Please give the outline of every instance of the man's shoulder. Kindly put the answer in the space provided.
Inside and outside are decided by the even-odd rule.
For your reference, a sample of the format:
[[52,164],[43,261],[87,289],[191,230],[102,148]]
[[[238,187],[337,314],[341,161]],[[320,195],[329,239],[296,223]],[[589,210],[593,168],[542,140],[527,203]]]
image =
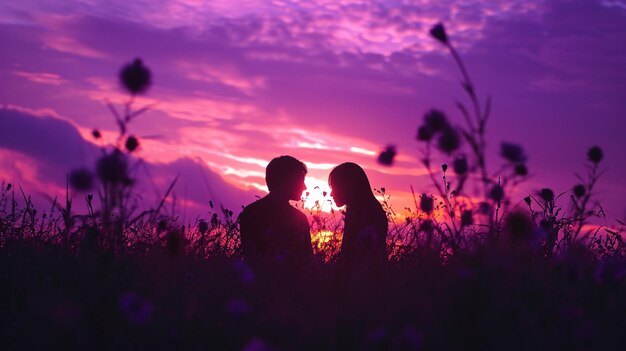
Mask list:
[[264,197],[250,204],[243,209],[240,215],[240,220],[245,220],[257,218],[263,218],[270,221],[273,218],[283,220],[286,218],[291,218],[296,220],[299,222],[306,222],[308,225],[308,220],[305,214],[293,206],[288,204],[286,205],[281,204],[279,205],[267,197]]
[[306,223],[307,227],[309,224],[308,219],[304,213],[296,208],[292,206],[289,206],[289,214],[291,218],[295,219],[298,223],[302,224]]
[[266,198],[261,198],[250,204],[245,207],[244,208],[240,214],[240,220],[248,218],[257,216],[264,212],[267,207],[266,201],[263,200]]
[[289,213],[290,214],[299,218],[306,218],[306,215],[301,211],[292,205],[289,205],[288,209]]

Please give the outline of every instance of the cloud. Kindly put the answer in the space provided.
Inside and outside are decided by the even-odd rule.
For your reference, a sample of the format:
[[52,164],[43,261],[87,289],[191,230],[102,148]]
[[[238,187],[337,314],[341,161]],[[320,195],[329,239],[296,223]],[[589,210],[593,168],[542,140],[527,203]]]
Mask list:
[[59,85],[63,83],[63,81],[59,75],[51,73],[39,72],[35,72],[15,71],[14,74],[18,76],[23,77],[32,81],[36,83],[56,85]]
[[[28,110],[4,107],[0,109],[0,119],[4,128],[0,128],[0,150],[3,156],[3,167],[14,167],[18,169],[8,169],[3,172],[5,177],[11,176],[41,187],[57,185],[52,191],[59,191],[64,183],[67,172],[78,167],[86,167],[91,168],[101,151],[97,146],[83,139],[76,127],[69,122],[45,113],[36,114]],[[190,207],[188,214],[207,214],[209,199],[217,205],[221,204],[237,212],[240,207],[253,201],[260,192],[242,190],[226,182],[218,175],[200,161],[189,158],[181,158],[172,162],[164,163],[152,163],[133,158],[132,163],[146,167],[136,167],[136,177],[140,182],[137,191],[144,194],[144,206],[156,204],[171,182],[178,176],[179,180],[173,191],[179,199],[185,198]],[[47,189],[32,189],[46,193]],[[156,187],[150,190],[151,184]]]
[[47,177],[63,185],[66,172],[71,169],[87,162],[97,153],[95,146],[84,141],[74,126],[67,122],[50,116],[39,116],[26,112],[2,106],[0,110],[0,120],[3,126],[0,130],[0,148],[6,149],[24,154],[41,162],[38,177]]
[[160,179],[166,182],[161,182],[161,188],[164,189],[164,185],[173,180],[176,175],[181,177],[174,190],[180,200],[185,197],[206,213],[209,207],[209,200],[217,206],[221,205],[238,213],[242,207],[256,200],[256,195],[260,196],[266,195],[257,190],[253,190],[245,191],[225,182],[218,174],[209,170],[203,162],[189,158],[182,158],[167,164],[151,164],[152,174],[158,174]]

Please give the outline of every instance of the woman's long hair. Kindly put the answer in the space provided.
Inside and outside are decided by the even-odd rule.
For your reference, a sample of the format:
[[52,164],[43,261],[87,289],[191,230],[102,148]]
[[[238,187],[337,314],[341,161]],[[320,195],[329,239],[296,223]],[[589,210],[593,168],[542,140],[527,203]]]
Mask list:
[[331,187],[341,189],[342,193],[346,195],[346,203],[348,206],[363,205],[370,203],[377,200],[374,195],[368,178],[363,169],[355,163],[350,162],[346,162],[335,167],[331,172],[329,176],[329,180]]

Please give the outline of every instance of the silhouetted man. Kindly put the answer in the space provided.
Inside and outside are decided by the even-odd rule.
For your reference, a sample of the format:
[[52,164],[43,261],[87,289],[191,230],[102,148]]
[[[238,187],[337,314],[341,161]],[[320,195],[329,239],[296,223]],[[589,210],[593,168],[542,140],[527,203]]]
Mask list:
[[290,156],[282,156],[272,159],[266,169],[266,181],[269,191],[268,195],[247,206],[239,216],[242,248],[244,260],[252,266],[258,269],[285,272],[290,271],[295,272],[311,265],[313,257],[310,233],[308,220],[304,214],[289,204],[289,200],[299,200],[306,187],[304,181],[307,170],[306,166],[298,160]]

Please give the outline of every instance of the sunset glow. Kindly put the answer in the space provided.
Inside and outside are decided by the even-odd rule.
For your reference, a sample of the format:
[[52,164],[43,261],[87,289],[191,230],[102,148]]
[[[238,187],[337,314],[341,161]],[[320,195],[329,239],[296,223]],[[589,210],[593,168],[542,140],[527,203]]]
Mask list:
[[314,177],[305,177],[305,183],[308,189],[303,192],[304,208],[311,210],[319,210],[328,213],[334,208],[337,208],[334,203],[331,195],[331,190],[327,182],[328,181],[318,179]]
[[327,244],[332,240],[335,233],[329,230],[322,230],[317,232],[312,235],[312,242],[315,247],[319,250],[323,250],[324,249],[326,244]]

